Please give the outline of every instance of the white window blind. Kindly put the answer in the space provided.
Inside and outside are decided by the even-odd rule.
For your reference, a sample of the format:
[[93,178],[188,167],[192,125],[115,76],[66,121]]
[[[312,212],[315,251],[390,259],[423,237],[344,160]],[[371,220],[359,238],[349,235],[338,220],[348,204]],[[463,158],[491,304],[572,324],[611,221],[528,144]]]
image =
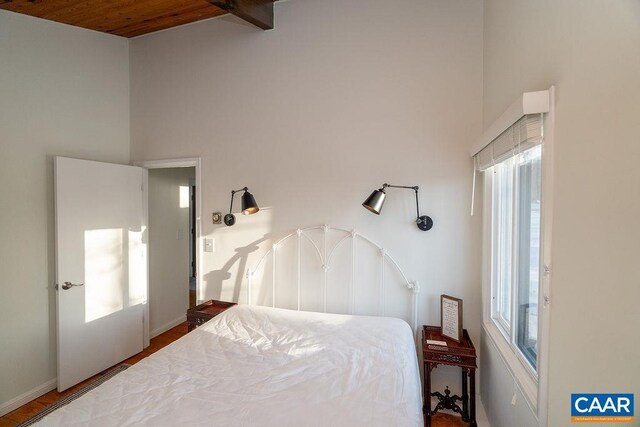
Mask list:
[[484,171],[498,163],[517,154],[542,143],[543,135],[543,114],[530,114],[524,116],[507,129],[475,155],[475,162],[477,170]]

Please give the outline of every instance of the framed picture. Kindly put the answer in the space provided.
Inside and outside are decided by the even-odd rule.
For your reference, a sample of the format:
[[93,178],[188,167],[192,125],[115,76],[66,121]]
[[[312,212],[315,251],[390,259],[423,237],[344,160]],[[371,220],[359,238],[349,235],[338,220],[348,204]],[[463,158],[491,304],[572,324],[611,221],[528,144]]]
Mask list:
[[461,341],[463,334],[462,318],[463,303],[462,299],[442,294],[441,297],[441,319],[442,335],[457,342]]

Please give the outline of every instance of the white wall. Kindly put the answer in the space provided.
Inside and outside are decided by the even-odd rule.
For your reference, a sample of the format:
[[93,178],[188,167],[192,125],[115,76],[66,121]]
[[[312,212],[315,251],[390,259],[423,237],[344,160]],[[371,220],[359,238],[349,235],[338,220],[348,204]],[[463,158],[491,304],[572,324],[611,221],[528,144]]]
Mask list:
[[149,320],[152,337],[175,325],[179,321],[184,321],[189,302],[188,298],[189,280],[189,202],[187,197],[186,206],[181,205],[180,187],[185,187],[188,191],[190,178],[195,178],[195,167],[183,168],[153,169],[149,170],[148,190],[149,216]]
[[[482,356],[480,366],[480,392],[484,409],[492,427],[508,426],[529,427],[539,426],[538,421],[522,392],[504,362],[499,352],[486,332],[482,329],[481,336],[480,349]],[[561,424],[550,424],[550,426],[563,425]]]
[[[640,3],[634,0],[620,0],[613,2],[574,0],[511,1],[485,0],[484,21],[484,127],[490,125],[521,92],[548,88],[552,84],[557,84],[557,108],[555,140],[551,302],[549,385],[549,426],[569,425],[570,393],[635,392],[638,407],[640,376],[640,347],[634,344],[638,337],[640,289],[640,265],[637,260],[640,249],[640,186],[640,120]],[[483,395],[483,403],[496,427],[513,425],[495,421],[511,419],[505,412],[513,410],[508,401],[496,396]],[[502,412],[498,418],[491,417],[495,410]],[[496,372],[495,380],[503,375]]]
[[[241,299],[242,274],[255,242],[304,226],[326,223],[355,229],[377,241],[399,261],[410,279],[418,280],[422,286],[420,323],[439,324],[439,295],[444,292],[464,298],[464,322],[479,344],[480,302],[478,242],[470,237],[480,218],[469,218],[472,164],[466,146],[481,133],[482,25],[482,1],[404,0],[402,6],[386,0],[296,0],[276,4],[276,30],[263,32],[230,18],[215,19],[135,39],[131,42],[132,116],[132,160],[198,156],[202,157],[203,235],[215,238],[216,252],[205,254],[202,298]],[[390,190],[383,215],[376,217],[360,206],[363,200],[384,182],[420,186],[422,213],[432,216],[436,224],[430,232],[419,231],[415,224],[415,202],[411,191]],[[228,210],[230,191],[247,185],[261,206],[269,208],[249,217],[239,216],[235,227],[212,226],[211,212]],[[445,383],[459,390],[459,372],[451,372]],[[438,371],[436,385],[445,387]],[[256,262],[252,253],[247,262]]]
[[0,10],[0,160],[0,268],[0,367],[0,414],[6,410],[9,401],[56,378],[55,337],[55,292],[53,185],[53,156],[58,155],[123,163],[129,161],[129,77],[128,42],[124,39]]

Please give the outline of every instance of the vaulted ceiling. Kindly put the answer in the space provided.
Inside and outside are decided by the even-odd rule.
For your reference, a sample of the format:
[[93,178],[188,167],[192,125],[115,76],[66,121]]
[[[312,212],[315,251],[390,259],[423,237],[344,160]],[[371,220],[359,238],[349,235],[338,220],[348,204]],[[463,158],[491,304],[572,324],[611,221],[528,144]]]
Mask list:
[[0,0],[0,9],[6,10],[89,29],[125,37],[133,37],[229,13],[233,14],[263,29],[273,28],[273,0]]

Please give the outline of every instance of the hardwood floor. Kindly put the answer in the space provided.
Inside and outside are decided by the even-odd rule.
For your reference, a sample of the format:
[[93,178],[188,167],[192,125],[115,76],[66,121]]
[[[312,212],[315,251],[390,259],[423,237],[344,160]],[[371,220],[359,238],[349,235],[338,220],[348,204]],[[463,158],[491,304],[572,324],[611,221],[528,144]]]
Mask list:
[[431,422],[432,427],[461,427],[469,425],[462,421],[461,417],[459,416],[441,413],[437,413],[432,419],[432,424]]
[[[98,377],[99,374],[61,393],[54,390],[41,396],[4,416],[0,417],[0,427],[13,427],[20,423],[61,399],[73,393]],[[141,352],[122,362],[123,363],[134,364],[183,336],[187,333],[187,324],[185,322],[152,339],[149,346]]]
[[[59,400],[73,393],[85,385],[97,378],[99,374],[61,393],[54,390],[41,396],[4,416],[0,417],[0,427],[14,427]],[[187,324],[185,322],[152,339],[149,347],[145,349],[141,352],[122,362],[123,363],[134,364],[183,336],[187,333]],[[432,421],[432,427],[456,427],[467,425],[457,417],[446,414],[437,414]]]

